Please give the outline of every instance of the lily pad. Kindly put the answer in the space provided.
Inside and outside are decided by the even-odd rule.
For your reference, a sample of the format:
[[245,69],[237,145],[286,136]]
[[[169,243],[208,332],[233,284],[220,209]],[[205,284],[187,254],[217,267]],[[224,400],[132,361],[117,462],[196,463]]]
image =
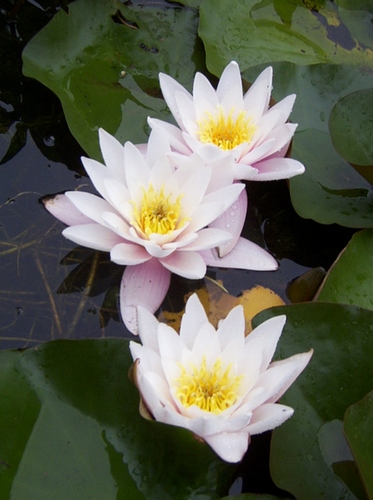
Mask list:
[[[286,314],[287,321],[277,349],[277,357],[282,358],[313,348],[314,354],[310,363],[294,385],[281,397],[281,402],[294,408],[295,412],[292,418],[273,432],[270,463],[272,477],[278,487],[290,492],[297,498],[307,499],[324,498],[337,498],[352,499],[357,497],[348,486],[349,482],[343,475],[335,471],[321,450],[319,433],[322,426],[336,420],[342,421],[347,408],[361,399],[373,388],[373,367],[371,361],[373,353],[373,311],[347,305],[322,303],[308,303],[279,307],[264,311],[255,317],[253,321],[255,325],[275,315]],[[365,432],[357,430],[360,438],[364,440]],[[339,458],[345,460],[345,454]],[[332,457],[335,462],[339,457]]]
[[350,242],[338,258],[329,271],[325,280],[317,296],[318,301],[336,302],[355,305],[373,310],[373,230],[365,230],[357,233],[353,236]]
[[360,473],[370,499],[373,497],[373,478],[372,474],[373,466],[373,437],[372,433],[373,423],[373,390],[360,401],[349,408],[346,412],[344,422],[344,430],[349,443],[356,459]]
[[189,431],[142,419],[138,413],[139,398],[137,390],[129,380],[127,374],[131,361],[127,342],[115,340],[94,340],[90,341],[55,341],[24,352],[0,352],[0,445],[1,469],[0,498],[33,498],[80,499],[84,498],[127,499],[192,499],[218,498],[226,493],[235,467],[222,462],[206,444],[196,441]]
[[[243,69],[257,64],[279,61],[286,61],[302,65],[323,63],[363,65],[371,68],[373,64],[373,53],[369,48],[363,47],[358,31],[351,34],[346,25],[351,17],[351,26],[355,21],[353,3],[349,2],[350,9],[344,9],[342,18],[337,4],[329,0],[321,2],[308,2],[297,0],[290,2],[249,0],[238,2],[227,2],[223,0],[204,0],[200,7],[200,22],[199,33],[205,45],[207,65],[211,72],[219,74],[232,57],[239,61]],[[364,5],[363,12],[368,9]],[[368,46],[372,46],[372,38]],[[224,43],[216,43],[219,39]]]
[[366,89],[350,94],[339,100],[333,108],[330,116],[329,123],[331,136],[334,146],[339,154],[350,163],[361,165],[373,165],[373,148],[372,144],[373,126],[373,89]]
[[180,7],[161,10],[152,7],[128,6],[114,0],[80,0],[70,4],[68,14],[62,10],[27,45],[23,54],[23,74],[37,79],[57,94],[61,101],[70,130],[87,153],[92,157],[99,158],[97,128],[102,127],[122,141],[130,140],[136,143],[146,142],[149,131],[147,116],[151,116],[166,119],[170,116],[159,89],[158,75],[160,71],[166,72],[185,85],[189,85],[197,68],[204,69],[201,46],[197,42],[197,28],[198,16],[195,10]]

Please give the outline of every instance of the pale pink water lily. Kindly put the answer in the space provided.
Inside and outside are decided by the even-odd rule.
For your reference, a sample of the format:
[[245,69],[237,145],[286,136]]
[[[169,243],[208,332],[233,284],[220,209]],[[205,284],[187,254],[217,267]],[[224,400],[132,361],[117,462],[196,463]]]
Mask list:
[[145,406],[155,420],[188,429],[208,443],[221,458],[229,462],[239,462],[249,446],[251,436],[276,427],[292,416],[294,409],[276,402],[290,386],[307,365],[312,355],[312,351],[270,363],[286,320],[286,316],[277,316],[264,322],[245,337],[245,322],[242,306],[235,307],[220,324],[217,330],[210,324],[198,297],[194,294],[188,299],[179,334],[171,327],[159,322],[147,310],[140,307],[138,313],[139,334],[142,344],[131,341],[130,348],[135,364],[134,377]]
[[123,274],[120,296],[121,313],[125,324],[132,333],[137,333],[137,313],[136,306],[141,305],[153,312],[160,306],[168,290],[171,272],[190,279],[200,279],[206,274],[206,259],[213,265],[224,267],[240,267],[246,269],[277,269],[277,263],[267,252],[244,239],[234,260],[217,257],[211,250],[228,242],[232,236],[221,228],[207,227],[236,201],[245,186],[238,183],[222,186],[219,182],[211,183],[211,168],[201,168],[180,165],[176,170],[166,156],[169,149],[162,139],[162,134],[153,133],[144,156],[136,146],[128,142],[123,146],[112,136],[100,129],[100,145],[105,165],[87,157],[82,159],[85,168],[95,187],[102,197],[79,191],[68,192],[45,201],[46,208],[55,216],[71,226],[62,231],[64,236],[77,244],[99,250],[110,252],[110,259],[118,264],[127,266]]
[[268,67],[261,73],[244,96],[239,65],[232,61],[223,71],[216,90],[212,86],[206,77],[199,72],[195,76],[192,95],[181,85],[168,75],[160,73],[160,85],[165,100],[178,126],[149,117],[149,123],[152,128],[162,128],[167,134],[173,151],[182,155],[188,155],[197,152],[207,164],[223,157],[227,159],[233,171],[234,178],[239,179],[263,181],[289,178],[304,172],[304,166],[297,160],[285,157],[289,145],[297,125],[287,122],[295,100],[296,95],[289,95],[273,106],[269,108],[272,85],[272,68]]

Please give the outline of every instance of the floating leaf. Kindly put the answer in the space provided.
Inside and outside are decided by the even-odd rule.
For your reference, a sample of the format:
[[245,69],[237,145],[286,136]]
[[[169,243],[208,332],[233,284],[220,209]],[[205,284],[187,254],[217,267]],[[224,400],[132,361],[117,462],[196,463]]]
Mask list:
[[[222,286],[222,282],[220,280],[214,283],[206,282],[206,286],[195,291],[204,307],[209,320],[216,329],[220,320],[226,317],[232,308],[238,305],[242,305],[244,310],[245,322],[245,333],[247,334],[252,331],[251,321],[254,316],[261,311],[268,308],[285,304],[283,301],[275,292],[267,288],[258,285],[251,289],[247,290],[243,290],[242,294],[238,297],[233,296],[226,292]],[[171,326],[179,332],[181,319],[185,311],[175,312],[170,312],[163,310],[157,320],[165,322]],[[189,293],[185,298],[185,303],[190,294]]]
[[355,457],[359,470],[367,491],[369,498],[373,498],[373,478],[372,474],[373,466],[373,436],[372,432],[373,424],[373,391],[368,394],[360,401],[349,408],[346,412],[344,420],[344,429],[347,438]]
[[55,341],[24,352],[0,352],[0,443],[1,469],[0,498],[56,498],[67,499],[97,498],[160,499],[164,500],[216,498],[226,493],[235,467],[222,462],[206,444],[198,441],[186,430],[143,419],[138,413],[139,397],[137,390],[126,375],[132,362],[126,341],[111,340]]
[[128,6],[114,0],[80,0],[70,4],[68,14],[61,10],[29,43],[23,53],[24,64],[23,69],[25,75],[36,78],[57,94],[62,103],[67,122],[74,136],[90,156],[100,158],[97,133],[98,127],[102,127],[122,141],[145,142],[149,131],[146,119],[149,115],[165,119],[170,116],[159,90],[158,73],[163,71],[178,79],[180,83],[189,85],[197,67],[204,68],[201,47],[196,43],[198,18],[195,10],[180,8],[169,8],[161,10],[143,6]]
[[[239,2],[227,2],[223,0],[204,0],[200,7],[200,22],[199,33],[205,45],[208,69],[215,74],[220,74],[224,66],[234,57],[241,65],[243,69],[258,64],[280,61],[287,61],[302,65],[323,63],[364,65],[371,68],[373,64],[373,51],[369,48],[363,47],[359,39],[359,32],[354,33],[355,39],[344,24],[349,21],[350,11],[344,9],[342,21],[337,4],[329,0],[317,3],[298,0],[290,2],[248,0]],[[365,4],[362,10],[367,11]]]
[[329,271],[325,280],[317,296],[318,301],[338,302],[340,303],[357,305],[369,309],[373,309],[373,230],[365,230],[357,233],[353,236],[350,242],[337,259]]
[[323,303],[309,303],[279,307],[264,311],[253,319],[254,326],[275,315],[286,314],[287,321],[275,355],[279,359],[313,348],[314,354],[309,364],[297,381],[281,398],[281,402],[294,408],[295,412],[292,418],[273,432],[271,447],[271,475],[278,487],[290,492],[297,498],[312,500],[316,498],[340,498],[351,499],[356,498],[341,476],[336,474],[324,457],[320,446],[319,433],[322,426],[335,420],[342,421],[347,408],[361,399],[373,388],[373,366],[371,361],[373,353],[373,311],[347,305]]
[[320,285],[326,274],[325,269],[321,267],[317,267],[309,270],[300,276],[291,281],[287,286],[286,293],[290,301],[293,303],[303,302],[312,300],[320,286]]

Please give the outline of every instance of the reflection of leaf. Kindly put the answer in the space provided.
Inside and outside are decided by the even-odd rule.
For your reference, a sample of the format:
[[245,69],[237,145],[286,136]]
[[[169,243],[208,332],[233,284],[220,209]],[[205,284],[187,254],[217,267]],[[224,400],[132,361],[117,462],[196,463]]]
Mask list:
[[314,500],[322,497],[352,499],[356,497],[326,463],[321,452],[318,437],[319,430],[322,425],[336,419],[342,421],[347,408],[359,400],[372,390],[373,382],[373,367],[372,363],[373,343],[372,327],[373,321],[373,311],[346,305],[323,303],[309,303],[279,307],[264,311],[253,320],[254,326],[270,317],[286,313],[287,319],[275,356],[279,359],[313,348],[314,354],[308,366],[293,386],[281,397],[281,402],[295,409],[293,417],[287,422],[273,431],[270,462],[272,478],[278,486],[290,492],[297,498]]
[[[204,307],[209,320],[216,328],[218,325],[219,320],[227,316],[230,310],[237,305],[243,305],[246,324],[245,330],[246,334],[250,333],[252,329],[251,320],[257,313],[267,308],[284,304],[283,300],[271,290],[261,286],[257,286],[249,290],[244,290],[240,296],[236,297],[226,293],[222,287],[222,282],[219,281],[214,284],[207,281],[205,287],[195,290]],[[176,313],[170,312],[163,310],[158,319],[165,322],[178,331],[180,328],[180,322],[184,311]],[[185,298],[185,300],[192,294],[188,294]]]
[[[159,91],[158,72],[163,71],[175,77],[183,84],[189,85],[196,69],[204,69],[202,46],[196,43],[198,18],[195,10],[180,8],[169,8],[161,11],[150,6],[128,6],[114,0],[80,0],[69,5],[69,14],[60,11],[51,21],[29,44],[23,53],[24,73],[38,79],[56,93],[61,100],[71,131],[89,155],[99,159],[97,128],[101,126],[123,141],[145,142],[149,129],[146,120],[148,115],[169,118],[169,113]],[[115,22],[111,17],[119,10],[122,17],[138,27],[134,29],[126,23]]]
[[139,397],[136,389],[126,376],[132,361],[126,341],[104,339],[93,341],[57,341],[20,353],[0,352],[0,400],[3,408],[0,414],[0,443],[1,469],[0,498],[56,498],[71,499],[99,498],[111,500],[115,498],[165,500],[184,500],[201,497],[214,499],[226,494],[235,466],[223,463],[206,444],[198,441],[186,430],[142,419],[138,411]]
[[18,122],[15,128],[15,131],[11,139],[8,149],[3,157],[0,162],[0,165],[4,164],[14,157],[26,145],[27,137],[27,128],[22,122]]

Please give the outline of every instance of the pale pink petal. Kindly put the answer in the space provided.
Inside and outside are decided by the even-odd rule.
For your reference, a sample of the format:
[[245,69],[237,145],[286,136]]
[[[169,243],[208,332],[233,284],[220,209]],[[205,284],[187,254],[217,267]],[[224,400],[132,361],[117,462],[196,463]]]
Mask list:
[[195,338],[203,324],[208,321],[205,310],[204,309],[196,294],[193,294],[188,300],[186,306],[184,315],[182,316],[180,330],[180,337],[183,341],[187,348],[192,349]]
[[141,306],[138,306],[137,309],[138,325],[139,335],[142,343],[150,349],[154,351],[155,353],[159,353],[157,332],[159,323],[155,316],[147,309]]
[[169,153],[171,152],[170,141],[168,140],[168,136],[164,129],[160,127],[158,127],[151,131],[149,136],[147,148],[145,158],[148,164],[152,165]]
[[101,224],[103,223],[102,216],[102,212],[108,211],[116,213],[116,210],[104,199],[95,195],[86,192],[80,191],[71,191],[66,193],[66,197],[74,204],[79,211],[95,222]]
[[123,274],[120,290],[120,309],[122,318],[124,323],[130,332],[137,335],[138,331],[137,306],[141,306],[153,313],[159,308],[168,290],[170,282],[171,275],[169,271],[159,264],[159,260],[152,259],[136,266],[127,266]]
[[274,110],[281,110],[281,123],[285,122],[288,118],[293,108],[296,97],[295,93],[287,96],[280,101],[278,102],[268,110],[268,114],[269,113]]
[[275,259],[266,251],[262,248],[246,239],[240,237],[235,246],[226,256],[220,258],[215,250],[206,250],[200,252],[206,264],[210,266],[225,268],[232,268],[268,271],[277,270],[278,265]]
[[273,356],[277,346],[278,341],[282,333],[282,331],[286,321],[286,315],[281,315],[268,319],[270,320],[265,321],[255,328],[246,338],[246,345],[249,350],[254,348],[250,346],[254,339],[258,339],[260,343],[259,345],[256,340],[255,346],[255,350],[261,354],[262,362],[260,366],[260,372],[266,370]]
[[247,450],[250,442],[250,437],[248,432],[246,429],[239,432],[225,432],[203,437],[211,447],[221,458],[227,462],[235,463],[241,461]]
[[167,133],[169,143],[172,149],[173,150],[179,153],[187,156],[191,154],[191,150],[186,144],[184,140],[182,135],[182,131],[174,125],[160,120],[148,117],[148,123],[151,128],[154,129],[159,127]]
[[126,142],[124,147],[125,163],[125,171],[127,186],[131,196],[136,199],[138,195],[137,192],[141,197],[142,190],[142,186],[147,186],[150,172],[150,168],[144,157],[132,143]]
[[116,178],[109,170],[108,168],[95,160],[88,158],[82,157],[81,159],[84,167],[91,181],[98,192],[106,199],[108,194],[104,182],[104,180],[108,178]]
[[82,214],[65,194],[56,194],[58,195],[43,198],[42,202],[45,208],[55,217],[59,220],[67,225],[71,226],[75,225],[88,224],[94,222],[90,218]]
[[97,250],[106,251],[110,251],[114,246],[123,241],[122,238],[109,229],[99,224],[90,224],[77,225],[68,227],[62,231],[63,236],[77,244],[80,245]]
[[105,131],[104,129],[100,128],[99,131],[99,139],[101,152],[105,163],[106,167],[114,173],[119,178],[125,179],[124,174],[124,149],[122,144],[113,136]]
[[141,264],[151,259],[151,255],[141,246],[133,243],[124,243],[121,238],[121,242],[117,244],[112,248],[110,257],[112,261],[120,265],[127,265],[131,266]]
[[184,247],[184,251],[198,251],[216,247],[223,244],[231,239],[231,235],[226,231],[214,228],[209,227],[198,231],[196,240]]
[[304,165],[298,161],[294,159],[288,158],[272,158],[274,159],[265,160],[255,164],[255,166],[258,170],[257,175],[250,180],[263,181],[285,179],[290,178],[296,175],[302,174],[305,170]]
[[191,101],[190,97],[183,93],[179,92],[175,94],[175,99],[178,109],[178,113],[181,117],[182,123],[181,129],[186,131],[189,134],[193,136],[197,136],[199,129],[198,121],[201,117],[195,112],[197,111],[194,105],[193,101]]
[[206,272],[206,266],[202,257],[196,252],[192,252],[176,251],[160,261],[165,268],[174,273],[186,278],[191,279],[199,279],[203,278]]
[[224,110],[229,113],[233,109],[240,110],[243,105],[243,94],[242,81],[239,66],[234,60],[225,67],[225,68],[220,78],[216,92],[220,102]]
[[253,411],[253,415],[250,424],[247,428],[248,432],[252,435],[259,434],[264,432],[275,428],[280,425],[293,415],[294,411],[292,408],[283,405],[277,404],[266,404],[259,407]]
[[269,370],[280,365],[289,363],[293,365],[293,370],[287,381],[283,381],[281,388],[277,394],[271,398],[269,398],[267,402],[271,403],[276,401],[282,396],[308,364],[313,354],[313,349],[305,353],[296,354],[289,358],[271,363]]
[[176,102],[175,95],[179,92],[183,93],[190,98],[192,104],[192,97],[186,89],[175,80],[171,77],[165,74],[160,73],[159,78],[161,88],[163,96],[170,110],[179,126],[182,128],[182,122]]
[[245,331],[245,320],[242,306],[236,306],[229,312],[225,319],[220,321],[217,333],[222,350],[226,348],[229,343],[234,342],[238,340],[243,343],[244,339],[244,335],[241,333]]
[[247,196],[247,192],[244,188],[237,199],[232,206],[223,212],[219,217],[209,224],[209,227],[223,230],[229,232],[232,237],[227,243],[218,246],[218,251],[219,257],[223,257],[229,253],[235,246],[242,232],[246,217],[248,201]]
[[202,112],[202,116],[204,112],[210,113],[214,112],[215,108],[219,103],[215,90],[212,86],[209,81],[204,75],[200,73],[196,73],[194,80],[193,89],[193,99],[195,108],[200,110]]
[[269,104],[272,87],[272,73],[273,75],[272,67],[267,67],[257,78],[244,96],[244,106],[248,113],[254,117],[255,121],[267,111]]

